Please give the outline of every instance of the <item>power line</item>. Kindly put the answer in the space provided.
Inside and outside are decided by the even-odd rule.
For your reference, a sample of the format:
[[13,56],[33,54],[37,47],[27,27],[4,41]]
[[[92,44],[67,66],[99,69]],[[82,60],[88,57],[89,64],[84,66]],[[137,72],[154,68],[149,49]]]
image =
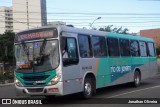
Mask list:
[[[12,28],[10,29],[17,30],[21,30],[19,29]],[[6,27],[0,27],[1,28],[5,28],[6,30]]]
[[[130,15],[128,16],[132,15],[136,15],[140,16],[143,15],[141,16],[148,15],[160,15],[160,13],[106,13],[102,12],[104,13],[98,12],[100,13],[94,12],[47,12],[47,14],[60,14],[64,15],[65,14],[66,15],[67,14],[71,15],[69,14],[74,15]],[[13,13],[24,13],[24,11],[13,11]],[[32,13],[37,14],[35,13],[39,14],[40,12],[33,11],[28,13]],[[0,12],[4,12],[5,11],[0,11]]]
[[[104,22],[106,21],[102,21],[100,22],[95,22],[98,23],[160,23],[160,21],[136,21],[138,22],[131,21],[133,22],[125,21],[126,22],[122,21],[110,21]],[[73,22],[66,22],[68,23],[79,24],[88,23],[86,22],[77,22],[71,21]],[[24,22],[20,21],[22,22],[18,21],[13,21],[13,23],[24,23],[22,24],[26,23],[28,22],[22,21]],[[28,23],[40,23],[42,22],[36,21],[31,21]],[[33,27],[33,26],[32,25],[32,27]]]
[[[79,11],[80,13],[80,10],[77,10],[73,9],[75,10],[68,9],[56,8],[46,6],[46,8],[55,9],[53,10],[57,9],[61,10],[65,11],[63,10],[72,11]],[[39,9],[39,6],[37,5],[30,5],[28,6],[34,7],[38,7]],[[16,3],[12,3],[15,4],[21,5],[25,5],[27,4]],[[2,2],[10,3],[12,2],[8,2],[4,1]],[[87,12],[89,12],[88,10]],[[81,12],[82,12],[82,11],[81,10]],[[85,10],[85,12],[86,12],[86,11]]]
[[[27,25],[27,22],[21,22],[13,19],[13,21],[20,23]],[[29,26],[34,27],[36,26],[29,25]],[[4,17],[6,16],[1,15],[0,16]]]
[[[123,27],[121,28],[126,27],[158,27],[159,25],[146,26],[133,26],[121,25],[123,26],[117,26],[119,27]],[[81,25],[74,25],[77,26],[88,26],[86,23],[85,25],[83,24]],[[105,27],[103,26],[101,26],[101,27]],[[116,25],[115,27],[117,27]],[[100,27],[100,26],[99,26],[99,27]]]
[[[111,19],[115,18],[115,19],[119,18],[117,19],[124,18],[122,19],[127,18],[133,19],[131,18],[136,19],[160,19],[160,17],[151,16],[149,17],[143,17],[145,16],[141,17],[136,17],[132,16],[134,17],[122,16],[124,17],[114,16],[115,17],[111,16],[113,17],[108,16],[106,17],[102,17],[103,19],[108,18],[113,18]],[[66,17],[74,17],[72,16],[65,16],[67,15],[63,16],[63,18]],[[6,16],[4,17],[10,18],[10,16]],[[85,16],[77,16],[79,17],[87,17]],[[86,18],[90,20],[92,18],[88,17],[90,18]],[[30,18],[33,19],[39,19],[37,18]],[[47,19],[51,19],[53,18],[49,18]],[[57,17],[57,16],[58,15],[54,16]],[[96,16],[91,16],[94,17]],[[60,16],[62,16],[61,14]],[[23,19],[23,18],[22,17],[22,19]],[[83,18],[83,19],[84,19],[85,18]]]

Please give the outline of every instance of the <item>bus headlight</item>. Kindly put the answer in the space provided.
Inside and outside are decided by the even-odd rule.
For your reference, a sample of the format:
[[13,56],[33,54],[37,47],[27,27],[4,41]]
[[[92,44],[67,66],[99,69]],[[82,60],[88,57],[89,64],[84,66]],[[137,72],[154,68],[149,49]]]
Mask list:
[[51,80],[48,84],[49,85],[54,85],[58,83],[61,77],[61,75],[59,74],[57,75],[52,79]]
[[16,86],[21,87],[23,86],[21,82],[16,78],[15,77],[15,82]]

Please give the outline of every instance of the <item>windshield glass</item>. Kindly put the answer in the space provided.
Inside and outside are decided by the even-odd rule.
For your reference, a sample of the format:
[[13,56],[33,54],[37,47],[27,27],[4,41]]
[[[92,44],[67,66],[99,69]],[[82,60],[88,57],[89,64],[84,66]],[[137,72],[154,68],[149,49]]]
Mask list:
[[28,73],[33,72],[41,72],[51,70],[56,68],[59,64],[59,60],[58,45],[58,41],[56,40],[45,40],[45,39],[42,41],[38,41],[30,43],[24,43],[16,45],[15,46],[16,67],[16,71],[19,72],[24,72]]

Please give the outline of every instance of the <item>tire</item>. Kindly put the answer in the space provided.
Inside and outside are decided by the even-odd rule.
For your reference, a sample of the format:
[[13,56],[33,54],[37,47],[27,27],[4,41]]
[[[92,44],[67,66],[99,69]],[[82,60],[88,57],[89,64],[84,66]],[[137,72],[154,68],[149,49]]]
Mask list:
[[91,98],[94,92],[94,86],[93,85],[92,78],[86,78],[84,82],[83,91],[83,96],[81,96],[85,99]]
[[140,86],[141,80],[141,76],[139,71],[135,71],[134,75],[134,79],[133,86],[136,87]]

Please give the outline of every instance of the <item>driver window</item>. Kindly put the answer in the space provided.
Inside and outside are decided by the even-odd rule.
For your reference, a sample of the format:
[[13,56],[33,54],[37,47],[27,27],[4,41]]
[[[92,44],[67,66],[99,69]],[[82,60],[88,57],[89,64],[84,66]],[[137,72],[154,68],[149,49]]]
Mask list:
[[62,37],[61,46],[62,57],[63,61],[63,65],[65,66],[75,64],[79,63],[78,62],[78,56],[76,43],[76,39],[75,38],[67,37],[69,38],[65,37]]

